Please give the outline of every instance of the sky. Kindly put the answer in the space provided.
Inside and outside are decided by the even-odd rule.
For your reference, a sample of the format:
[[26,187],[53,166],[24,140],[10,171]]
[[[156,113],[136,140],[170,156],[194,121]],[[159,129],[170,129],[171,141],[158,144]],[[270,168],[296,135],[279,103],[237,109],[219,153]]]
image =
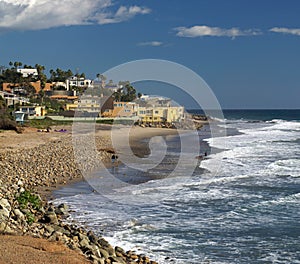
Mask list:
[[[222,108],[227,109],[249,109],[300,108],[300,0],[181,0],[50,0],[0,0],[0,65],[8,66],[9,61],[20,61],[24,64],[43,64],[46,68],[45,74],[49,74],[49,70],[59,68],[82,72],[90,79],[96,78],[96,73],[102,73],[117,65],[136,60],[147,59],[160,59],[178,63],[187,67],[202,77],[215,94]],[[137,83],[136,87],[143,92],[167,95],[189,108],[196,108],[195,101],[171,87],[160,83]]]

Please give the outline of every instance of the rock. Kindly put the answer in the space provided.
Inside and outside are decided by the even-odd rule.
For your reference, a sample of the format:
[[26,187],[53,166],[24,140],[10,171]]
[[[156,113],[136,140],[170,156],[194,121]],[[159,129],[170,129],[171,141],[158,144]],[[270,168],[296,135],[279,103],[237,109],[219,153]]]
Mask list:
[[119,252],[120,253],[125,254],[124,248],[123,250],[121,247],[116,246],[115,248],[115,252]]
[[54,225],[52,226],[55,232],[59,232],[65,235],[69,236],[71,235],[70,231],[69,231],[63,227],[59,225]]
[[48,225],[45,225],[44,229],[49,233],[52,234],[55,230],[52,226]]
[[111,256],[116,256],[115,253],[115,252],[114,248],[110,245],[108,245],[108,246],[104,248],[109,254]]
[[87,236],[82,233],[78,233],[78,235],[79,241],[84,240],[88,240]]
[[119,257],[115,257],[114,260],[115,261],[120,264],[126,264],[126,262],[123,258]]
[[15,209],[14,212],[15,217],[16,215],[17,220],[22,220],[20,221],[25,220],[25,216],[24,215],[19,209]]
[[11,206],[8,200],[3,198],[1,199],[0,200],[0,208],[4,208],[8,210],[9,212],[11,210]]
[[92,262],[93,263],[97,264],[100,263],[101,259],[93,255],[92,256],[91,254],[90,259]]
[[68,206],[65,204],[61,204],[55,209],[55,213],[59,215],[67,215],[68,213]]
[[135,254],[133,253],[129,255],[130,257],[130,259],[137,260],[138,258],[139,257]]
[[98,260],[98,263],[101,264],[105,264],[105,259],[101,258]]
[[9,203],[7,199],[3,199],[3,197],[0,201],[0,220],[2,220],[2,221],[9,218],[10,213],[11,209],[10,203]]
[[91,243],[95,243],[93,244],[97,243],[98,238],[96,237],[92,231],[89,231],[87,234],[88,237]]
[[58,220],[56,215],[55,212],[48,211],[44,216],[42,222],[46,223],[55,224],[57,225],[58,224]]
[[25,189],[22,187],[21,186],[18,190],[19,193],[21,193],[25,192]]
[[23,182],[19,179],[17,182],[18,187],[19,186],[23,186]]
[[16,232],[9,227],[5,222],[1,222],[0,225],[0,233],[9,234],[14,235],[12,234],[16,234]]
[[101,239],[97,239],[99,240],[97,241],[99,245],[103,246],[101,247],[105,247],[109,246],[109,243],[103,238],[99,238]]
[[109,253],[105,250],[101,248],[99,250],[101,254],[101,256],[105,258],[106,259],[110,258],[109,257]]
[[89,242],[87,238],[86,239],[82,239],[79,243],[80,247],[83,248],[87,248],[89,246]]

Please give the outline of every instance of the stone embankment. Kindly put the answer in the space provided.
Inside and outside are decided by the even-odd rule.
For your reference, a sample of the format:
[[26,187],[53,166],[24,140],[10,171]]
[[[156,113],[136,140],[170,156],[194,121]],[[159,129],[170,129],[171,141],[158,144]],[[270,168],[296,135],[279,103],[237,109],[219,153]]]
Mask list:
[[[74,159],[71,135],[61,140],[54,141],[31,148],[13,150],[9,150],[0,153],[0,234],[17,235],[26,235],[39,238],[45,238],[50,241],[58,241],[83,255],[93,263],[109,264],[142,263],[148,263],[155,264],[156,262],[150,260],[147,256],[139,255],[132,251],[125,252],[122,248],[112,246],[103,238],[95,235],[94,233],[76,225],[66,224],[64,220],[69,214],[67,205],[63,204],[56,207],[52,204],[47,202],[43,202],[37,192],[42,189],[49,192],[59,184],[63,184],[82,177],[78,169]],[[109,141],[104,138],[96,138],[97,147],[103,149],[110,148]],[[105,151],[99,151],[99,159],[106,160],[110,159],[111,154]]]

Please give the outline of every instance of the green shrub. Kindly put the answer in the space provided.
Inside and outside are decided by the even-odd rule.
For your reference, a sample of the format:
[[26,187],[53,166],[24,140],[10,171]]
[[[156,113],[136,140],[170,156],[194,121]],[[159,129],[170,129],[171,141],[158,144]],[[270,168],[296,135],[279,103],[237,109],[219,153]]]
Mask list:
[[42,205],[42,201],[40,199],[37,195],[31,193],[30,191],[26,190],[23,192],[18,196],[16,198],[19,204],[22,209],[28,208],[29,206],[33,208],[34,209],[40,209]]

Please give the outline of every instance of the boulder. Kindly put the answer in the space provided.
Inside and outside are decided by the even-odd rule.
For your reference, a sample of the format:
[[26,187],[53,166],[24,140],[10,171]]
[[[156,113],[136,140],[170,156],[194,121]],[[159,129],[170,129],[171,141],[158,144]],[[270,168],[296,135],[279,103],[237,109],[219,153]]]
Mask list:
[[67,205],[65,204],[61,204],[55,209],[55,213],[59,215],[67,215],[68,213],[68,209],[69,209]]
[[101,248],[99,250],[101,254],[101,256],[105,258],[106,259],[110,258],[109,257],[109,253],[105,250]]
[[8,219],[9,215],[10,215],[11,207],[9,202],[7,201],[9,200],[4,199],[0,199],[0,220],[3,220],[1,221]]
[[24,214],[18,209],[15,209],[14,212],[15,217],[16,216],[18,220],[24,220],[25,218]]
[[54,212],[48,211],[44,216],[42,222],[46,223],[55,224],[57,225],[58,224],[58,220],[56,214]]

